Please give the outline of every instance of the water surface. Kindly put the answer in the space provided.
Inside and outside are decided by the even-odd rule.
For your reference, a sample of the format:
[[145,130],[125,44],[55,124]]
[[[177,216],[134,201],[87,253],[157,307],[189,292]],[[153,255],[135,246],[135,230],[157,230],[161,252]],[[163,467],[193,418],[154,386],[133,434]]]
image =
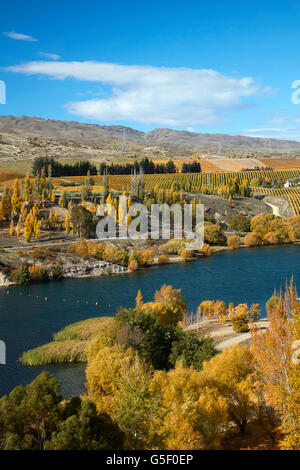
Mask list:
[[53,333],[70,323],[92,317],[104,315],[114,315],[119,306],[129,307],[134,305],[137,290],[141,289],[145,301],[151,300],[155,291],[164,283],[169,284],[176,288],[181,288],[190,309],[194,311],[203,300],[218,299],[240,303],[259,303],[264,310],[265,303],[275,290],[284,289],[286,282],[293,274],[296,286],[300,292],[300,266],[299,261],[300,245],[289,245],[280,247],[253,248],[221,253],[192,263],[171,265],[147,269],[137,273],[116,275],[27,286],[0,289],[0,338],[7,343],[7,365],[0,365],[0,396],[8,392],[17,385],[29,383],[40,371],[45,369],[55,374],[62,384],[62,392],[66,396],[82,392],[84,388],[84,365],[53,366],[46,368],[28,368],[16,362],[24,351],[51,341]]

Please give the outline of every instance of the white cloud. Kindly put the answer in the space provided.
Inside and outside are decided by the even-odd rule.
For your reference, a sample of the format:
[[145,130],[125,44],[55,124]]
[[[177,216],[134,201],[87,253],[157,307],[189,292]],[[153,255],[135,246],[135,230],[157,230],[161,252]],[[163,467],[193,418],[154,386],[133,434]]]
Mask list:
[[252,137],[274,138],[281,139],[300,141],[300,128],[294,127],[284,127],[280,128],[263,128],[247,129],[240,134]]
[[20,33],[17,33],[13,31],[9,32],[5,32],[2,34],[12,39],[26,41],[34,42],[38,41],[37,39],[29,35],[24,34]]
[[55,60],[55,61],[60,59],[60,56],[58,54],[50,53],[40,52],[38,53],[39,55],[51,60]]
[[57,62],[38,61],[9,67],[6,70],[19,73],[44,75],[53,79],[62,80],[69,78],[84,81],[102,83],[111,87],[110,95],[104,98],[70,102],[65,105],[68,111],[72,114],[101,121],[131,121],[143,123],[170,126],[192,126],[214,124],[223,120],[225,112],[234,109],[240,109],[248,105],[244,100],[260,93],[263,89],[250,77],[236,78],[224,75],[214,70],[182,68],[175,68],[144,66],[131,66],[90,61],[80,62]]

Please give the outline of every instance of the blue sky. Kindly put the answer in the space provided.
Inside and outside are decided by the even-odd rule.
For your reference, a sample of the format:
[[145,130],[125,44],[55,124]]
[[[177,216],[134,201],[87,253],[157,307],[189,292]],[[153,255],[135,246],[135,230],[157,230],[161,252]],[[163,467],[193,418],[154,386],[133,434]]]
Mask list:
[[54,0],[34,1],[11,1],[1,5],[0,32],[0,79],[6,83],[6,104],[0,104],[0,115],[29,115],[52,119],[73,120],[110,125],[126,125],[146,131],[159,126],[201,132],[239,134],[300,140],[300,104],[292,103],[292,95],[300,86],[292,90],[292,83],[300,78],[298,46],[300,42],[300,1],[216,1],[212,3],[199,1],[132,1]]

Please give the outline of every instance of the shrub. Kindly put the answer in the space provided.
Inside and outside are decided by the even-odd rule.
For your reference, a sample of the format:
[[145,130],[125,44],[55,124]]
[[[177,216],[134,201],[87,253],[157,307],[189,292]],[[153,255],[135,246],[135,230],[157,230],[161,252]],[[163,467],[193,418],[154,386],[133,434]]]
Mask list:
[[294,241],[296,237],[295,231],[290,223],[284,219],[280,217],[273,214],[262,213],[255,217],[251,221],[251,230],[257,233],[262,239],[268,232],[275,232],[278,237],[279,242],[290,241]]
[[149,266],[153,264],[154,258],[154,250],[152,249],[146,249],[142,251],[141,256],[142,254],[143,264],[145,266]]
[[210,245],[206,243],[204,243],[199,251],[203,256],[207,256],[207,257],[211,255],[212,249]]
[[160,254],[162,255],[159,255],[158,259],[158,263],[159,265],[168,264],[170,261],[169,257],[165,254]]
[[240,214],[229,217],[229,226],[231,230],[234,230],[240,232],[249,232],[250,230],[250,220],[246,217],[241,214]]
[[212,318],[212,317],[214,314],[214,302],[210,300],[205,300],[207,301],[203,301],[198,307],[198,313],[208,318]]
[[24,285],[29,284],[30,280],[30,276],[29,273],[28,268],[26,265],[20,265],[17,269],[13,274],[13,278],[14,282],[18,285]]
[[261,241],[260,237],[255,232],[251,232],[247,234],[244,240],[244,243],[246,247],[254,247],[260,245]]
[[62,280],[63,278],[63,270],[62,266],[58,263],[57,263],[52,270],[52,276],[53,280]]
[[208,226],[206,223],[204,230],[204,236],[205,242],[210,244],[213,245],[225,245],[226,243],[226,237],[223,230],[222,229],[218,224],[213,225],[209,224]]
[[159,369],[167,369],[169,366],[169,356],[173,339],[172,330],[166,329],[161,323],[157,315],[149,309],[145,310],[138,308],[133,309],[120,309],[117,314],[116,320],[120,328],[117,334],[117,343],[131,348],[138,352],[140,357],[151,362],[154,368]]
[[79,240],[74,243],[72,243],[69,247],[69,251],[73,253],[82,255],[86,255],[89,253],[88,244],[86,240]]
[[103,259],[106,246],[104,243],[90,242],[88,242],[88,254],[93,257],[99,259]]
[[132,261],[131,259],[128,265],[128,269],[131,271],[137,271],[139,268],[138,262],[137,261],[133,259]]
[[202,370],[203,362],[210,360],[214,354],[214,343],[211,337],[207,337],[198,339],[197,335],[183,331],[177,327],[174,341],[172,343],[171,353],[169,357],[170,366],[175,367],[177,361],[181,360],[185,367],[191,367],[197,370]]
[[36,265],[33,265],[28,268],[29,275],[32,282],[45,282],[49,280],[49,277],[47,271],[40,266]]
[[127,266],[128,262],[128,256],[127,252],[123,249],[122,248],[111,245],[107,245],[104,250],[103,259],[110,262],[118,264],[123,266]]
[[187,262],[188,261],[192,261],[194,258],[194,254],[193,250],[183,249],[180,254],[183,261]]
[[277,234],[274,232],[268,232],[263,238],[263,243],[271,245],[277,244],[279,243],[279,239]]
[[295,234],[296,239],[300,239],[300,215],[297,216],[289,218],[286,219],[286,221],[290,226],[293,230]]
[[230,235],[227,239],[227,244],[230,249],[238,249],[240,246],[240,237],[237,235]]
[[184,249],[186,244],[184,240],[178,239],[173,239],[164,244],[161,248],[164,253],[169,254],[177,254],[179,255],[183,249]]
[[137,263],[138,267],[143,267],[144,265],[144,259],[142,253],[139,249],[134,249],[130,254],[129,258],[129,262],[134,261]]
[[247,332],[249,329],[249,312],[247,304],[240,304],[236,307],[229,313],[228,317],[231,322],[232,322],[234,331],[242,333],[243,332]]

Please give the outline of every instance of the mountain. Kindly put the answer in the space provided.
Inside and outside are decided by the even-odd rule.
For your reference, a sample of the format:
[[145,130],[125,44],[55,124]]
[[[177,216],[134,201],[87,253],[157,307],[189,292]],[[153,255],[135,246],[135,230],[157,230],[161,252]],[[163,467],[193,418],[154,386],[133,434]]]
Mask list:
[[[300,153],[300,142],[285,140],[258,138],[236,135],[199,133],[167,129],[155,129],[147,133],[127,127],[119,126],[103,126],[96,124],[89,124],[72,121],[46,120],[41,118],[25,116],[18,117],[12,116],[0,116],[0,158],[12,157],[17,158],[30,158],[42,154],[54,154],[59,157],[90,158],[101,158],[105,156],[108,160],[121,155],[131,156],[135,155],[176,156],[176,155],[189,156],[194,152],[211,153],[216,154],[220,143],[222,147],[222,152],[230,156],[240,156],[250,153],[270,154],[270,143],[272,143],[272,151],[283,154],[288,153]],[[126,151],[122,153],[124,129],[126,129]]]

